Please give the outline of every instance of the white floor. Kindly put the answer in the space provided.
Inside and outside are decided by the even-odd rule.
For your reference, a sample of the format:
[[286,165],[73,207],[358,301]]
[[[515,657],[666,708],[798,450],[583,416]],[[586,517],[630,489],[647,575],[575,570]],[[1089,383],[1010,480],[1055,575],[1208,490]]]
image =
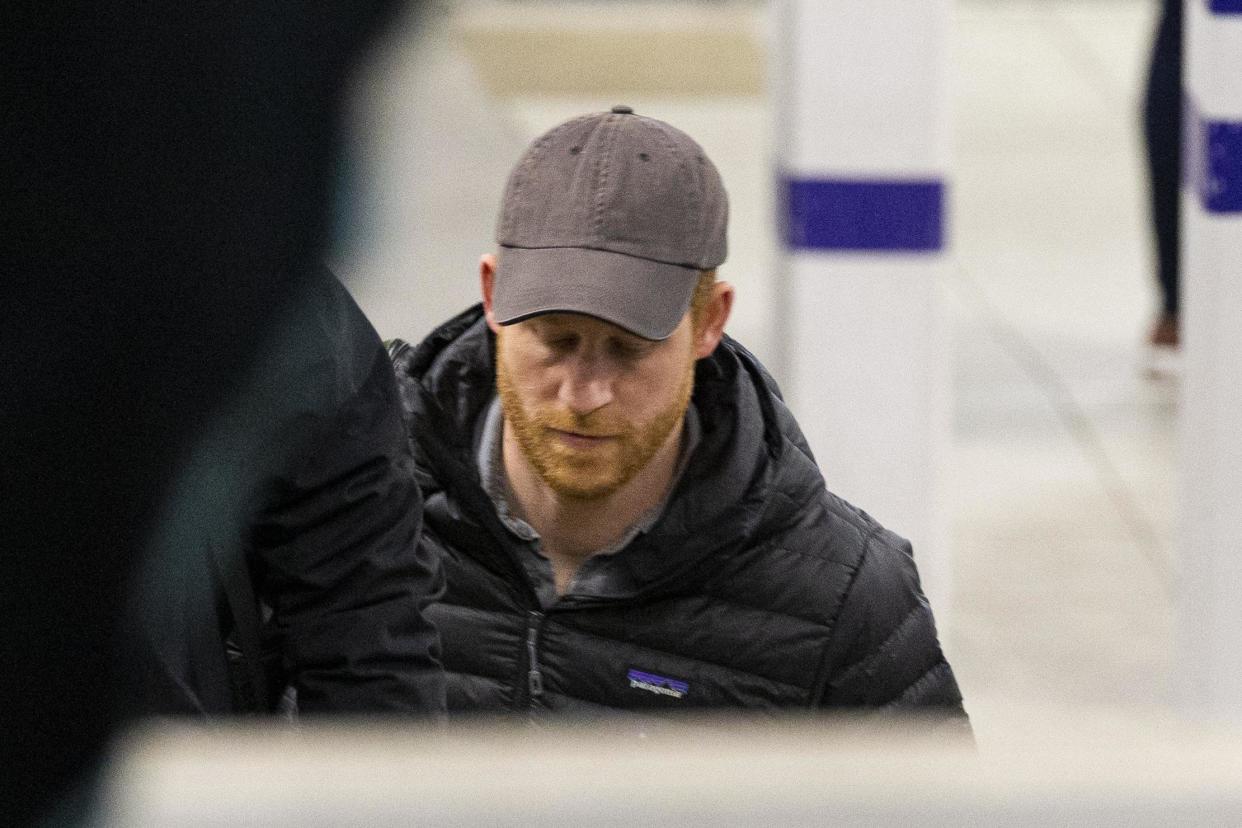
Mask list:
[[[1141,374],[1142,341],[1154,304],[1137,103],[1155,6],[1151,0],[959,0],[954,11],[955,164],[952,173],[952,249],[943,298],[953,332],[954,422],[948,490],[955,586],[941,630],[982,743],[1039,728],[1025,711],[1037,708],[1059,717],[1123,711],[1157,714],[1168,705],[1175,563],[1172,548],[1177,383],[1147,379]],[[460,1],[407,37],[401,34],[363,82],[370,94],[359,107],[358,221],[336,259],[382,335],[416,339],[448,315],[476,300],[476,257],[490,248],[496,203],[509,167],[528,140],[566,116],[623,102],[679,125],[700,139],[723,171],[734,208],[728,276],[742,296],[731,332],[762,356],[772,350],[769,283],[764,279],[777,249],[772,231],[768,101],[752,88],[691,98],[660,89],[584,89],[545,94],[495,78],[512,42],[487,37],[487,15],[509,15],[530,2]],[[619,12],[582,2],[556,4],[562,27],[615,26]],[[730,27],[747,29],[763,49],[764,5],[723,3]],[[643,9],[642,26],[658,25],[663,14],[703,14],[711,3],[629,3]]]

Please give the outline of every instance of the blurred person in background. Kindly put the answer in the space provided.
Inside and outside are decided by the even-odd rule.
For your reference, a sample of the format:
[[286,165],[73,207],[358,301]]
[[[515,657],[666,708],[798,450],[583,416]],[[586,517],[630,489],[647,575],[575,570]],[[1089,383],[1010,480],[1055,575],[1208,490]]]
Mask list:
[[713,709],[765,711],[872,710],[925,712],[968,727],[955,677],[941,650],[908,543],[828,491],[804,438],[769,374],[746,349],[724,334],[735,291],[715,275],[726,254],[727,202],[720,175],[697,142],[676,128],[619,106],[562,123],[535,141],[511,173],[500,210],[497,253],[480,260],[482,303],[446,322],[418,345],[390,342],[426,502],[423,545],[444,563],[448,591],[429,611],[443,638],[450,711],[505,711],[590,717],[623,710],[653,713]]
[[1183,97],[1182,0],[1163,0],[1160,17],[1152,46],[1144,106],[1144,127],[1149,175],[1151,224],[1155,239],[1156,275],[1159,291],[1159,312],[1148,339],[1152,350],[1149,371],[1155,375],[1175,373],[1180,342],[1179,314],[1180,308],[1180,191],[1182,159]]

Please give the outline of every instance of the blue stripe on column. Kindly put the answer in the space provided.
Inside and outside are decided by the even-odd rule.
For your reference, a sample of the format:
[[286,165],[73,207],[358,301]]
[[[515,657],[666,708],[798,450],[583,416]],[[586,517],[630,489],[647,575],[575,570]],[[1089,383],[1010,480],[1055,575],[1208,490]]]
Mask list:
[[891,180],[827,179],[787,178],[782,183],[784,202],[784,236],[787,247],[792,250],[875,251],[937,251],[943,248],[944,183],[938,180],[895,181]]
[[1200,168],[1202,176],[1199,182],[1200,197],[1205,210],[1214,213],[1242,213],[1242,121],[1200,121],[1199,135],[1201,143],[1198,149]]
[[1210,0],[1209,7],[1210,11],[1214,13],[1223,14],[1242,13],[1242,0]]

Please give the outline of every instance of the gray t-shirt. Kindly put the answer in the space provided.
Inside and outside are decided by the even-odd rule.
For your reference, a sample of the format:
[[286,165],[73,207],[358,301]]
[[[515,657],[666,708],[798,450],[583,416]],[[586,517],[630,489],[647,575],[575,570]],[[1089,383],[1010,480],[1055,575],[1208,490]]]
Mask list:
[[[539,533],[516,513],[513,504],[515,499],[504,468],[502,447],[504,418],[500,400],[497,396],[484,412],[480,428],[476,429],[477,463],[482,485],[494,504],[500,519],[509,532],[522,541],[521,547],[529,553],[522,556],[522,563],[544,609],[551,607],[558,599],[551,561],[543,554]],[[597,597],[605,597],[625,590],[634,580],[622,551],[639,535],[649,531],[663,513],[667,497],[640,517],[617,542],[594,552],[586,559],[567,589],[567,594]],[[700,439],[701,429],[696,409],[691,402],[685,415],[683,439],[669,490],[675,485]]]

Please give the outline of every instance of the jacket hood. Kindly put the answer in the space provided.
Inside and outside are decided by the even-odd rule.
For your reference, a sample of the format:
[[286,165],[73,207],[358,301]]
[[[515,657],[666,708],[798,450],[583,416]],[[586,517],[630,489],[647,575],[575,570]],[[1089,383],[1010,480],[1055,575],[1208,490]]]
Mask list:
[[[697,361],[693,397],[702,428],[701,438],[656,525],[626,550],[643,593],[674,588],[682,577],[737,550],[751,547],[788,526],[809,497],[823,492],[823,483],[805,440],[768,372],[743,346],[726,336],[711,356]],[[396,340],[390,348],[429,506],[432,492],[442,491],[460,506],[461,515],[476,517],[504,546],[510,544],[479,481],[474,454],[475,425],[495,395],[494,336],[486,324],[480,304],[443,323],[416,347]]]

